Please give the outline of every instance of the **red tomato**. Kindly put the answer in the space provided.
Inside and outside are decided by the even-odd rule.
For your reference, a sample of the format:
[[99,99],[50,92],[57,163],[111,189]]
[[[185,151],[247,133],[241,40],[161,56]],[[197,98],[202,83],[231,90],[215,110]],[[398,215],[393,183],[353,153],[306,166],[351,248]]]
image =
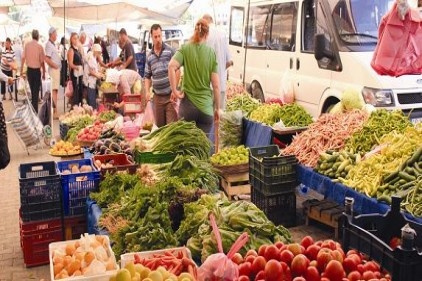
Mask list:
[[292,243],[287,246],[287,249],[292,252],[294,256],[295,256],[302,253],[301,245],[297,243]]
[[314,266],[309,266],[306,271],[304,275],[304,276],[307,281],[319,281],[320,279],[320,275],[318,269]]
[[[266,261],[264,257],[260,256],[259,256],[257,257],[256,257],[252,264],[251,269],[251,270],[253,274],[257,274],[259,272],[264,270],[266,265]],[[258,279],[260,278],[255,278]]]
[[320,248],[322,245],[323,241],[319,240],[320,241],[315,242],[315,245],[318,245]]
[[280,241],[277,241],[275,244],[276,247],[280,250],[284,245],[284,243]]
[[252,255],[248,256],[246,256],[244,260],[244,261],[249,262],[252,264],[254,261],[256,257]]
[[339,250],[338,252],[337,248],[335,251],[334,249],[331,253],[334,259],[340,262],[341,264],[343,261],[343,256]]
[[309,261],[305,255],[301,254],[295,256],[292,261],[291,266],[292,275],[295,276],[300,276],[304,275],[309,265]]
[[255,280],[266,280],[266,278],[264,270],[262,270],[258,272],[255,278]]
[[242,275],[236,280],[241,281],[250,281],[249,277],[250,276]]
[[289,266],[290,266],[292,261],[294,257],[294,254],[290,251],[286,249],[287,250],[283,250],[280,254],[280,261],[284,262],[285,263]]
[[244,262],[244,260],[241,254],[239,253],[235,253],[231,259],[233,262],[239,265]]
[[357,265],[358,265],[354,259],[349,257],[346,257],[343,262],[343,267],[346,272],[351,272],[357,270]]
[[393,250],[397,248],[397,247],[401,245],[401,239],[397,237],[394,237],[390,240],[389,245]]
[[362,274],[362,278],[365,280],[375,279],[376,277],[374,273],[375,272],[370,271],[366,271]]
[[266,249],[268,246],[268,245],[263,244],[265,245],[261,245],[258,250],[258,252],[257,252],[259,256],[261,256],[265,257],[265,253]]
[[342,248],[341,247],[337,247],[336,250],[340,252],[343,258],[343,261],[346,256]]
[[353,249],[349,250],[346,254],[346,256],[348,256],[352,254],[359,254],[359,252],[357,250]]
[[306,249],[305,254],[311,261],[317,259],[318,252],[320,251],[321,247],[315,244],[313,245],[311,245]]
[[341,281],[346,275],[343,268],[342,264],[339,261],[335,260],[331,260],[327,265],[325,271],[325,276],[331,280],[332,281]]
[[333,260],[333,257],[331,253],[332,252],[330,249],[326,248],[321,248],[317,256],[317,262],[318,268],[320,272],[324,271],[328,263],[332,260]]
[[364,271],[364,267],[363,264],[358,264],[357,266],[357,270],[362,274],[363,274],[365,270]]
[[280,262],[281,266],[282,266],[284,278],[283,281],[290,281],[292,280],[292,276],[290,268],[286,263],[282,262]]
[[327,248],[333,250],[337,249],[336,248],[336,244],[335,241],[334,241],[330,239],[323,241],[322,246],[321,244],[321,248]]
[[280,261],[280,254],[278,248],[274,245],[270,245],[266,247],[264,255],[265,259],[268,261],[272,259],[279,261]]
[[248,251],[245,256],[246,257],[251,255],[256,257],[257,256],[258,256],[257,252],[254,250],[252,249]]
[[264,271],[265,275],[265,280],[268,281],[282,281],[283,279],[283,272],[282,265],[277,260],[271,259],[266,263]]
[[380,270],[380,266],[376,263],[372,261],[370,261],[366,262],[363,266],[364,266],[364,271],[371,271],[376,272]]
[[323,277],[319,280],[322,281],[329,281],[331,280],[325,277]]
[[312,260],[312,262],[311,260],[309,266],[313,266],[318,268],[317,264],[318,266],[318,264],[316,260]]
[[302,240],[300,244],[306,249],[310,246],[314,244],[314,241],[312,237],[310,236],[305,236]]
[[292,280],[295,281],[308,281],[304,278],[302,277],[296,277]]
[[362,263],[362,259],[361,259],[360,255],[356,254],[352,253],[354,254],[347,255],[347,258],[349,258],[353,260],[354,260],[355,264],[358,265]]
[[242,276],[242,275],[249,276],[251,275],[251,263],[249,262],[245,262],[239,265],[239,275]]
[[351,281],[356,281],[361,280],[362,276],[360,272],[356,270],[353,271],[352,271],[348,274],[347,278]]

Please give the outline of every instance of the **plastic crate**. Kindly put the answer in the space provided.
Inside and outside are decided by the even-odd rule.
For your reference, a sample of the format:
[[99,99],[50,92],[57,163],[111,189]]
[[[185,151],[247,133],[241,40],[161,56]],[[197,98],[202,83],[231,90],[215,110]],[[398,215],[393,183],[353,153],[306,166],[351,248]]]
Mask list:
[[286,227],[295,226],[296,222],[296,195],[294,191],[286,191],[286,192],[273,195],[266,195],[259,190],[251,186],[251,200],[253,204],[254,204],[265,213],[266,216],[276,225],[282,225]]
[[54,273],[53,258],[53,252],[58,249],[65,249],[66,245],[70,243],[74,243],[80,239],[67,241],[51,243],[48,247],[49,251],[48,255],[50,266],[50,281],[59,280],[64,281],[68,280],[77,281],[109,281],[111,277],[116,275],[119,268],[118,264],[115,260],[115,256],[111,248],[110,243],[109,237],[105,236],[107,247],[105,247],[108,256],[113,258],[114,269],[107,271],[103,273],[87,276],[78,276],[61,279],[55,279]]
[[61,174],[61,180],[63,197],[63,210],[65,216],[69,216],[86,215],[86,200],[90,192],[98,190],[100,178],[100,173],[92,164],[91,159],[81,159],[77,160],[62,161],[57,163],[60,174],[71,166],[76,164],[80,167],[83,165],[90,165],[92,168],[92,172],[77,173],[66,175]]
[[122,153],[121,153],[116,154],[94,155],[93,160],[94,164],[96,160],[98,160],[103,164],[108,163],[113,160],[113,167],[109,168],[102,168],[100,169],[101,177],[103,178],[106,174],[107,173],[113,174],[117,172],[118,171],[125,171],[130,174],[135,174],[137,169],[138,165],[129,161],[126,154]]
[[171,162],[175,159],[176,155],[177,154],[171,153],[162,153],[144,152],[140,152],[136,150],[135,151],[135,162],[139,164],[159,164]]
[[140,102],[124,102],[124,113],[126,114],[130,114],[141,113],[143,111],[142,107],[142,103]]
[[55,162],[52,161],[48,162],[42,162],[21,164],[19,168],[20,201],[21,203],[21,217],[24,222],[53,219],[62,217],[62,199],[60,176],[58,175]]
[[87,217],[84,215],[81,216],[65,217],[63,222],[64,226],[64,240],[72,240],[81,238],[81,234],[82,235],[87,232]]
[[[372,259],[378,262],[382,268],[388,271],[392,277],[392,281],[422,281],[422,235],[422,225],[408,220],[405,217],[400,211],[400,198],[393,197],[391,208],[386,214],[367,214],[354,217],[351,215],[344,214],[343,219],[343,236],[342,245],[344,250],[355,249],[367,255]],[[389,245],[390,240],[394,237],[401,238],[401,228],[408,223],[417,233],[414,242],[414,246],[413,250],[403,249],[400,246],[393,250]]]
[[50,220],[26,223],[20,220],[20,240],[23,253],[25,267],[29,267],[48,264],[49,260],[49,244],[52,242],[63,241],[63,228],[62,219],[57,219],[53,220]]
[[124,95],[123,96],[123,101],[126,102],[141,102],[141,95],[130,94],[126,94]]
[[297,164],[297,160],[295,156],[279,156],[279,148],[275,145],[270,145],[270,146],[250,148],[249,163],[250,184],[267,194],[272,194],[287,191],[289,191],[297,185],[296,168]]

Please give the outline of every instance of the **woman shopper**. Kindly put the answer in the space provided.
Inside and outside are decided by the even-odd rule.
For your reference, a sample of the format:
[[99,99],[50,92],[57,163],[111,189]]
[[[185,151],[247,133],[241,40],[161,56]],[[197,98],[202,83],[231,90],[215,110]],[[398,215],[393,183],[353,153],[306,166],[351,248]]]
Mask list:
[[[172,99],[180,98],[181,100],[179,111],[179,117],[187,121],[195,121],[197,126],[207,134],[209,134],[211,130],[213,122],[213,118],[217,122],[219,118],[218,113],[220,106],[220,90],[219,79],[217,69],[217,62],[215,53],[212,48],[206,46],[206,40],[209,33],[209,28],[208,24],[205,20],[201,19],[195,25],[194,33],[189,43],[185,44],[178,50],[169,63],[169,76],[172,92]],[[182,91],[177,90],[177,71],[182,65],[184,68],[184,74],[182,86]],[[212,83],[212,89],[209,87]]]
[[95,109],[97,109],[97,80],[102,78],[103,76],[99,71],[99,65],[97,61],[101,57],[102,53],[101,46],[98,44],[94,44],[91,49],[88,53],[86,57],[86,61],[84,69],[86,79],[87,89],[87,103]]
[[67,59],[70,71],[70,78],[72,82],[73,86],[72,106],[82,104],[83,96],[83,60],[82,55],[79,51],[78,33],[73,32],[70,37],[70,46],[69,50],[67,54]]
[[[1,54],[1,70],[6,76],[13,77],[13,70],[16,69],[15,58],[15,53],[12,47],[10,38],[6,38],[5,44],[5,48],[3,50]],[[13,89],[12,86],[7,86],[7,82],[3,81],[1,83],[1,93],[3,96],[3,100],[6,100],[6,93],[9,92],[9,99],[11,100],[13,99],[12,94]]]
[[61,58],[61,62],[60,81],[60,87],[61,85],[64,89],[66,86],[66,82],[68,78],[67,75],[68,66],[67,65],[67,54],[66,56],[67,50],[65,40],[65,39],[63,36],[60,41],[59,50],[59,54]]

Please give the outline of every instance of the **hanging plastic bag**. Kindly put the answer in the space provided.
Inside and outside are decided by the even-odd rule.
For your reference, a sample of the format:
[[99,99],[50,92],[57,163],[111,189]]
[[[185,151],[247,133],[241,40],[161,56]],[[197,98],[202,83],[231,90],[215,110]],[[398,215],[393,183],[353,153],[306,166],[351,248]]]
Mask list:
[[289,71],[285,71],[282,78],[281,83],[281,87],[280,91],[281,95],[281,100],[283,104],[288,104],[293,103],[295,99],[294,94],[294,88],[293,81],[291,75]]
[[379,27],[378,43],[374,52],[371,64],[372,68],[380,75],[399,76],[407,74],[422,74],[422,59],[421,54],[422,30],[421,23],[422,19],[417,10],[410,8],[403,8],[402,3],[398,4],[395,2],[390,10],[383,18]]
[[142,129],[146,130],[151,131],[154,124],[155,124],[155,120],[153,111],[152,104],[151,102],[148,102],[146,106],[142,122]]
[[243,113],[240,109],[236,111],[226,112],[220,111],[219,132],[219,150],[227,147],[235,147],[241,145],[242,141],[243,127],[242,125]]
[[17,91],[19,95],[27,95],[25,94],[30,93],[30,89],[28,81],[22,78],[20,79],[18,79],[17,86]]
[[230,250],[227,255],[224,254],[223,249],[221,236],[216,223],[214,215],[211,212],[210,217],[210,221],[212,228],[212,230],[215,236],[219,253],[214,254],[208,257],[198,270],[198,281],[212,280],[231,281],[237,280],[239,276],[239,272],[238,265],[231,260],[235,253],[236,253],[248,242],[249,238],[248,234],[246,232],[241,235],[232,246]]
[[71,98],[73,95],[73,85],[71,80],[68,80],[66,85],[65,94],[65,95],[67,98]]

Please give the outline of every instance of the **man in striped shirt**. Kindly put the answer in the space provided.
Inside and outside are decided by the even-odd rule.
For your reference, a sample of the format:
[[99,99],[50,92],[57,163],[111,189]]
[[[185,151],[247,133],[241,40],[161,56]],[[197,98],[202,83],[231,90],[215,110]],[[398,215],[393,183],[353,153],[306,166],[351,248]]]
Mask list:
[[157,24],[153,24],[150,31],[153,43],[153,47],[149,54],[147,55],[145,67],[145,89],[147,97],[148,98],[150,94],[151,83],[152,84],[153,94],[154,114],[156,126],[161,127],[177,120],[177,113],[175,109],[175,102],[171,100],[171,89],[168,74],[168,66],[171,59],[176,51],[162,41],[162,31],[161,26]]
[[[13,71],[16,67],[15,62],[15,53],[11,45],[11,40],[10,38],[6,38],[5,47],[2,52],[1,55],[1,71],[6,75],[10,77],[13,77]],[[1,84],[1,93],[3,96],[3,100],[7,99],[6,98],[6,92],[10,92],[9,93],[10,100],[12,100],[12,96],[11,89],[6,83],[2,81]]]

